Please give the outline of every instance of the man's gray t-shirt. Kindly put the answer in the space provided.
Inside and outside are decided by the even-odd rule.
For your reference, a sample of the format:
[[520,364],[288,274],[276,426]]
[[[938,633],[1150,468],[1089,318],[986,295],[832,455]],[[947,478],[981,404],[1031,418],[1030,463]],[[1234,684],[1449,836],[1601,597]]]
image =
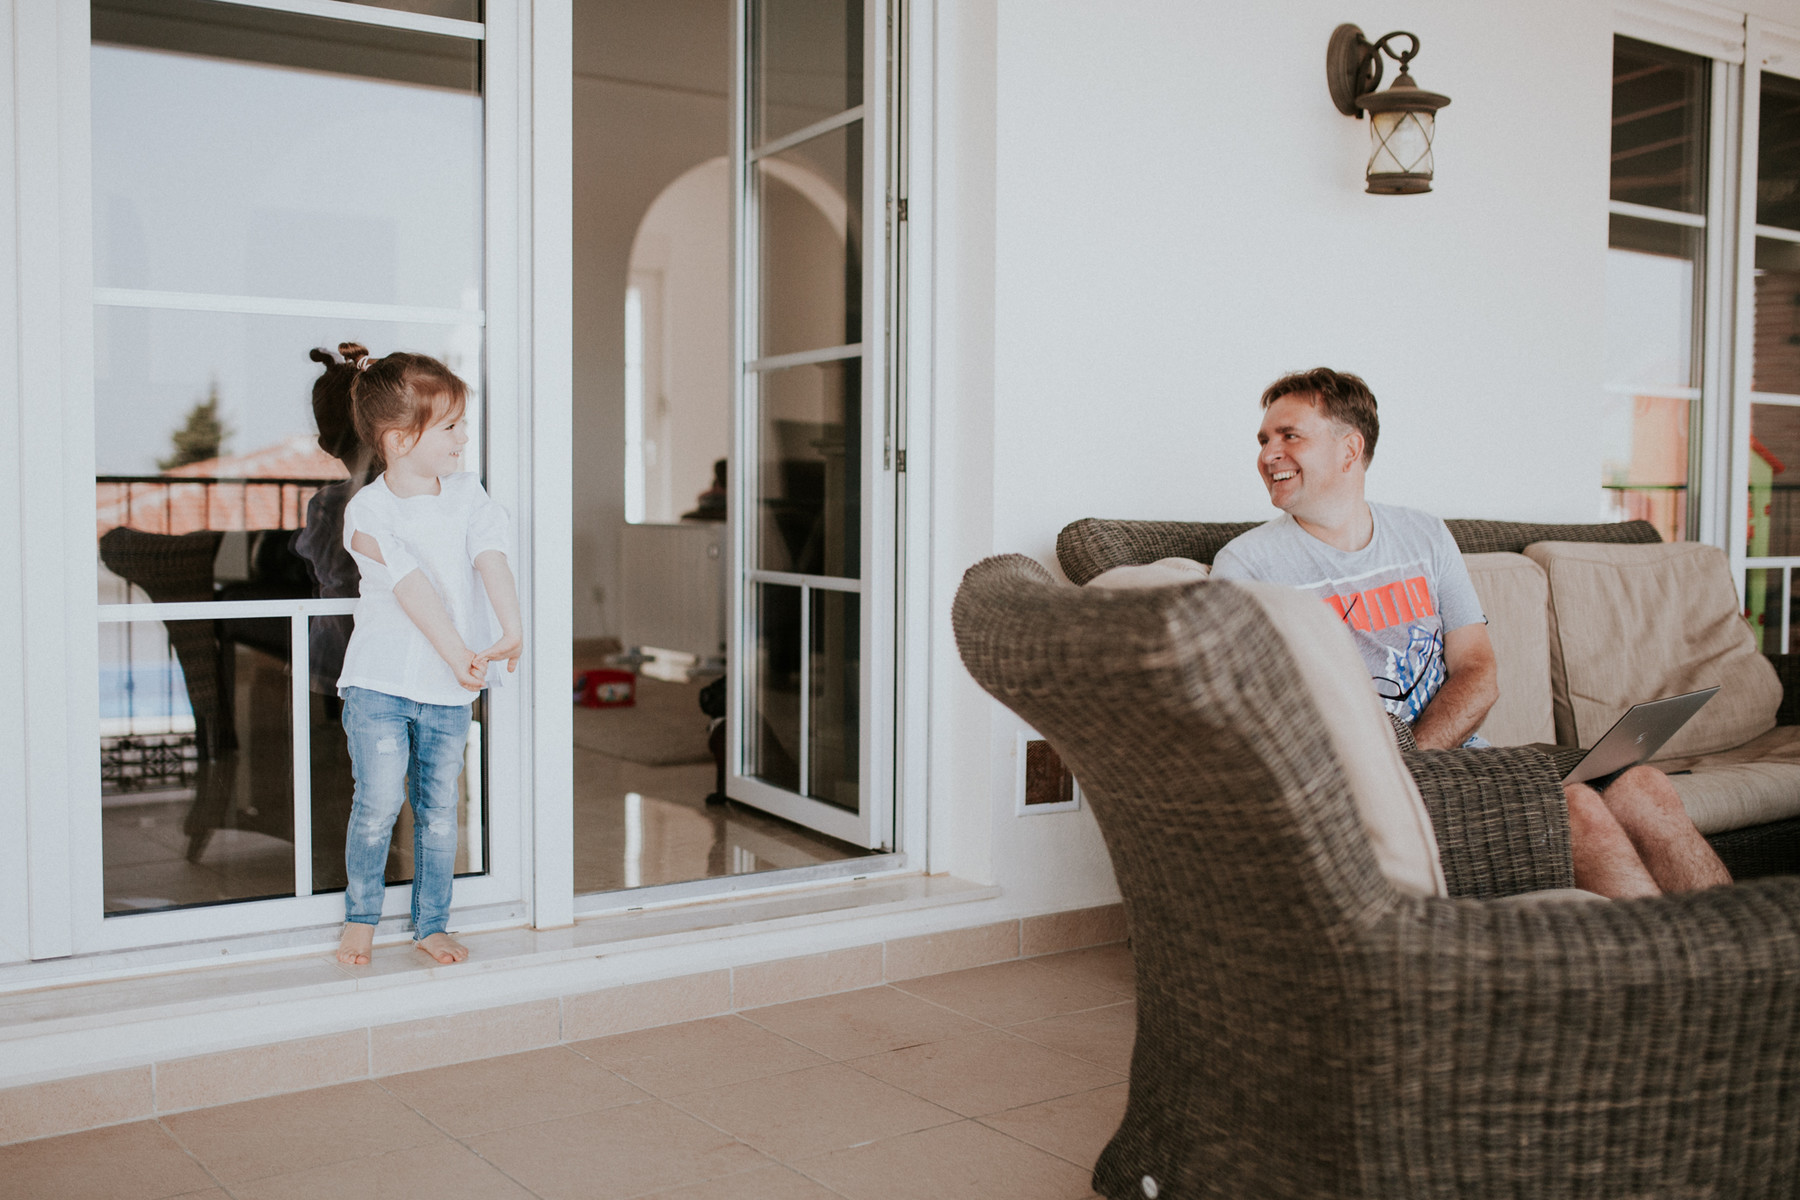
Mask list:
[[1259,580],[1292,586],[1316,595],[1346,622],[1387,709],[1410,723],[1417,720],[1446,677],[1442,636],[1449,631],[1486,620],[1460,552],[1442,520],[1419,510],[1370,503],[1374,530],[1370,542],[1359,551],[1340,551],[1308,533],[1288,514],[1237,537],[1216,554],[1210,578]]

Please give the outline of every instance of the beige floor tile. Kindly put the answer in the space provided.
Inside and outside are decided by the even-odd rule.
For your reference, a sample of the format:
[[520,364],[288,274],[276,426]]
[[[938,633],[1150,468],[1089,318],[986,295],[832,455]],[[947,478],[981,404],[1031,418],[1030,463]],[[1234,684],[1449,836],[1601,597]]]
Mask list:
[[824,1057],[737,1016],[725,1016],[572,1044],[572,1049],[652,1094],[664,1097],[708,1089],[816,1065],[826,1061]]
[[677,1102],[687,1111],[781,1161],[792,1164],[799,1159],[952,1121],[956,1115],[841,1064],[830,1064],[684,1096]]
[[268,1177],[234,1187],[235,1200],[459,1200],[531,1200],[529,1192],[460,1144],[449,1142],[350,1160],[299,1172]]
[[590,1039],[719,1015],[731,1011],[731,971],[723,969],[694,975],[618,986],[562,997],[562,1038],[571,1041]]
[[739,1008],[753,1008],[879,985],[883,980],[883,945],[875,944],[772,962],[741,966],[733,969],[733,1004]]
[[378,1083],[451,1136],[461,1138],[643,1100],[647,1094],[597,1064],[565,1047],[549,1048],[382,1078]]
[[1120,1000],[1118,992],[1089,984],[1067,972],[1055,970],[1032,961],[1014,961],[908,981],[893,986],[991,1025],[1005,1025],[1114,1004]]
[[1073,950],[1030,959],[1033,963],[1075,975],[1088,983],[1130,996],[1135,994],[1135,981],[1132,952],[1124,943]]
[[784,1166],[774,1165],[700,1184],[657,1193],[641,1200],[840,1200],[836,1193]]
[[520,1127],[469,1140],[469,1145],[478,1154],[545,1200],[613,1200],[735,1174],[766,1163],[763,1156],[730,1136],[661,1101],[653,1100]]
[[156,1072],[157,1109],[164,1113],[223,1104],[254,1097],[326,1086],[365,1077],[368,1072],[368,1040],[366,1031],[357,1031],[289,1041],[159,1063]]
[[0,1090],[0,1144],[50,1136],[152,1116],[154,1111],[150,1067],[144,1066]]
[[1127,1084],[1119,1084],[982,1117],[982,1123],[1021,1141],[1046,1151],[1086,1169],[1091,1169],[1101,1152],[1116,1132],[1124,1116],[1128,1092]]
[[846,1150],[795,1164],[797,1169],[851,1200],[1078,1200],[1092,1193],[1090,1172],[974,1122],[962,1122]]
[[1021,922],[1021,955],[1027,957],[1082,947],[1122,942],[1127,934],[1123,904],[1113,904],[1023,918]]
[[210,1188],[214,1181],[156,1122],[145,1121],[0,1147],[0,1195],[40,1200],[161,1200]]
[[1129,1002],[1010,1026],[1008,1031],[1037,1043],[1123,1074],[1129,1074],[1132,1048],[1135,1040],[1135,1004]]
[[851,1061],[848,1065],[929,1101],[966,1116],[980,1116],[1118,1082],[1123,1074],[1071,1057],[999,1030],[984,1030],[968,1036],[895,1051]]
[[747,1011],[742,1017],[831,1058],[847,1059],[966,1034],[979,1028],[979,1023],[889,986]]
[[364,1081],[173,1115],[161,1119],[164,1126],[228,1187],[240,1181],[298,1171],[393,1150],[446,1141],[423,1117],[373,1083]]
[[[378,1026],[371,1029],[369,1056],[374,1076],[422,1070],[491,1055],[513,1053],[556,1044],[561,1038],[560,1003],[554,998]],[[425,955],[415,950],[409,952],[422,959]]]
[[885,976],[889,980],[909,979],[1013,959],[1019,955],[1019,926],[1017,921],[1006,921],[984,926],[889,940],[885,947]]

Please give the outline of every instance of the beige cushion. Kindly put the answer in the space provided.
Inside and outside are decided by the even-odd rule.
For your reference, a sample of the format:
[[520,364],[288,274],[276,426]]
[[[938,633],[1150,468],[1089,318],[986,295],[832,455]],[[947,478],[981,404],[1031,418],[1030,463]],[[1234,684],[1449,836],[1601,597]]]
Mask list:
[[1117,589],[1148,588],[1190,583],[1207,578],[1210,567],[1195,560],[1179,557],[1168,557],[1149,564],[1130,564],[1109,569],[1089,581],[1086,586]]
[[1480,733],[1496,746],[1512,746],[1556,741],[1552,704],[1547,574],[1525,555],[1510,553],[1464,554],[1464,560],[1488,622],[1488,631],[1498,666],[1499,699],[1482,723]]
[[1672,782],[1687,811],[1703,834],[1725,832],[1771,821],[1800,816],[1800,726],[1779,726],[1741,746],[1714,754],[1659,762],[1659,766],[1670,772],[1688,770],[1693,773],[1672,775]]
[[1758,652],[1753,634],[1741,615],[1725,552],[1692,542],[1640,545],[1545,542],[1526,547],[1526,554],[1546,570],[1550,587],[1552,690],[1558,743],[1591,746],[1632,704],[1716,685],[1722,689],[1655,757],[1665,759],[1704,754],[1740,745],[1772,728],[1782,693],[1772,666]]
[[1448,894],[1429,817],[1417,787],[1402,760],[1382,704],[1369,683],[1367,671],[1348,632],[1335,614],[1312,596],[1281,585],[1235,581],[1231,585],[1248,591],[1260,604],[1303,672],[1328,738],[1349,784],[1354,804],[1371,841],[1380,870],[1396,889],[1413,895],[1444,896]]

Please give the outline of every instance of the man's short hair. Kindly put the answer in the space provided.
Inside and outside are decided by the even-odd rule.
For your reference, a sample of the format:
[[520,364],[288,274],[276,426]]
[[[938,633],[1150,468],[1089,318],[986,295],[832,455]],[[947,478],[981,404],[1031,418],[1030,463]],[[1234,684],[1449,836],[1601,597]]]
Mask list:
[[1366,469],[1371,463],[1379,432],[1379,423],[1376,400],[1364,380],[1356,375],[1320,367],[1306,371],[1291,373],[1275,381],[1262,394],[1261,407],[1265,410],[1282,397],[1292,395],[1310,398],[1326,417],[1361,433],[1364,443],[1361,459]]

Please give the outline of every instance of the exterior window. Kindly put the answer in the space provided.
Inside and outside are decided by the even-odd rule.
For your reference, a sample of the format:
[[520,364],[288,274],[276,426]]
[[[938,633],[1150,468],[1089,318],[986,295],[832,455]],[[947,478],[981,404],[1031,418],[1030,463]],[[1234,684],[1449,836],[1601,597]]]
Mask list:
[[1702,400],[1708,135],[1711,62],[1704,58],[1620,36],[1614,48],[1609,249],[1606,274],[1606,378],[1602,430],[1604,519],[1648,519],[1668,541],[1683,539],[1694,529],[1691,431],[1697,428]]
[[[204,0],[94,0],[91,55],[94,209],[96,539],[100,608],[100,842],[107,916],[341,890],[351,776],[335,691],[357,579],[329,524],[356,483],[314,419],[312,349],[357,341],[377,355],[402,348],[439,356],[471,384],[470,430],[483,429],[483,119],[481,39]],[[458,871],[481,872],[485,857],[479,731],[470,743]],[[403,817],[389,862],[389,882],[409,880],[411,838]],[[433,0],[429,17],[478,18],[477,0]],[[317,919],[289,910],[281,925]],[[417,2],[373,6],[418,11]]]
[[1746,560],[1769,564],[1747,570],[1746,615],[1759,632],[1766,653],[1791,649],[1792,612],[1782,598],[1792,594],[1792,573],[1800,558],[1800,80],[1767,72],[1760,74],[1751,287],[1749,493]]

